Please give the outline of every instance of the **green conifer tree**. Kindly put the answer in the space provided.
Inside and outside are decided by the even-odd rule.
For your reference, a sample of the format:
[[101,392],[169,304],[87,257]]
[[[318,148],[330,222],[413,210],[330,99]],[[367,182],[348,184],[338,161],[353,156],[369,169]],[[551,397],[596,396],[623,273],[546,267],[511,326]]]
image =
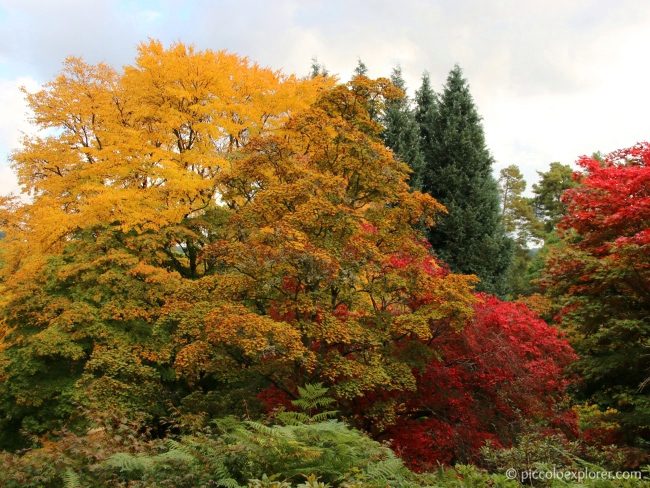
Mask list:
[[459,67],[455,66],[450,72],[433,114],[429,113],[429,80],[425,76],[417,100],[419,105],[417,111],[421,128],[421,142],[425,160],[422,176],[422,190],[432,195],[447,207],[448,213],[429,234],[429,239],[435,251],[454,271],[476,275],[481,279],[480,290],[502,295],[506,294],[507,274],[512,258],[512,242],[507,236],[501,222],[499,194],[497,184],[492,174],[493,159],[486,146],[482,125],[467,83]]
[[359,58],[357,64],[357,65],[354,71],[354,76],[367,76],[368,74],[368,69],[366,64]]
[[420,148],[423,155],[424,161],[432,161],[433,133],[435,121],[436,107],[437,102],[436,95],[431,86],[429,76],[426,72],[422,77],[422,83],[420,88],[416,91],[415,102],[415,119],[419,126],[420,134]]
[[386,108],[383,121],[385,129],[383,135],[385,144],[390,148],[400,160],[408,164],[413,172],[410,179],[411,188],[419,189],[421,185],[421,173],[424,160],[420,148],[420,140],[419,127],[414,114],[410,107],[409,100],[406,94],[406,86],[400,68],[395,68],[391,76],[392,83],[405,92],[403,98],[389,101]]
[[320,63],[315,56],[312,60],[311,69],[309,77],[312,79],[321,76],[325,77],[330,75],[327,69],[324,64]]

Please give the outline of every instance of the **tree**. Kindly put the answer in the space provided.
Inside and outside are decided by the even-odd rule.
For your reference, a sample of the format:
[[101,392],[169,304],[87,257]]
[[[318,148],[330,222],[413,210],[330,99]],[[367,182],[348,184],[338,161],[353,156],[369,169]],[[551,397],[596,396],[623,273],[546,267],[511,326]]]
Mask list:
[[540,224],[534,213],[531,199],[524,197],[523,193],[526,188],[526,182],[517,165],[511,165],[501,170],[498,182],[502,201],[501,213],[504,229],[514,241],[514,250],[513,259],[508,275],[508,288],[512,296],[527,295],[531,290],[529,268],[533,259],[533,254],[529,247],[535,240]]
[[[350,409],[358,399],[378,390],[409,391],[416,386],[409,356],[401,353],[406,348],[427,350],[426,344],[440,328],[459,326],[471,311],[471,277],[447,273],[433,257],[414,228],[429,224],[442,207],[429,196],[411,191],[406,181],[409,169],[380,142],[381,126],[372,119],[367,100],[373,100],[373,107],[394,92],[393,84],[360,76],[327,92],[309,109],[291,119],[281,135],[258,138],[244,149],[236,171],[223,180],[222,200],[236,210],[226,227],[229,238],[216,241],[206,253],[221,270],[218,279],[200,284],[209,295],[220,297],[202,326],[189,331],[178,320],[170,321],[167,334],[176,336],[178,345],[177,366],[180,373],[200,381],[202,375],[217,375],[226,360],[255,373],[291,396],[302,383],[319,381],[332,388],[342,411]],[[395,403],[373,411],[381,421],[394,414]],[[170,309],[193,309],[197,304],[181,301]]]
[[650,182],[650,143],[641,143],[632,147],[613,152],[601,160],[584,156],[578,161],[583,171],[577,175],[579,185],[565,192],[561,202],[566,208],[566,214],[559,223],[562,242],[551,250],[542,279],[548,295],[559,307],[558,319],[560,326],[568,332],[580,358],[576,368],[584,379],[579,392],[581,398],[590,400],[604,409],[616,409],[627,441],[631,443],[648,442],[650,429],[650,402],[646,386],[650,364],[648,360],[648,342],[650,338]]
[[68,58],[60,75],[37,93],[27,95],[37,126],[52,129],[47,136],[28,138],[12,158],[20,181],[32,194],[32,202],[21,204],[4,200],[0,223],[3,227],[0,312],[0,407],[4,442],[19,442],[18,430],[31,436],[51,429],[74,413],[76,405],[93,412],[112,410],[149,420],[164,413],[163,403],[176,395],[169,346],[153,332],[168,299],[181,291],[183,282],[215,273],[214,263],[201,257],[206,244],[221,237],[221,222],[229,209],[217,204],[218,182],[231,169],[235,154],[254,137],[282,126],[290,114],[307,106],[332,82],[324,78],[303,81],[280,75],[225,52],[197,51],[179,44],[166,49],[154,41],[140,46],[137,62],[120,73],[105,65],[89,65],[76,58]]
[[[434,131],[437,101],[437,97],[431,86],[429,75],[424,72],[420,88],[416,91],[415,100],[415,112],[414,110],[415,119],[418,124],[420,132],[420,148],[425,162],[433,161]],[[419,179],[422,180],[422,171]]]
[[399,68],[394,68],[391,78],[392,83],[403,92],[403,96],[387,102],[383,123],[384,127],[383,138],[387,146],[392,149],[396,156],[402,161],[408,164],[412,171],[410,179],[411,188],[418,189],[420,185],[420,175],[422,170],[423,158],[420,148],[420,141],[419,126],[409,105],[409,100],[406,94],[406,87]]
[[[511,297],[534,296],[541,299],[539,281],[546,257],[552,248],[559,242],[555,227],[567,210],[561,200],[562,193],[578,184],[572,179],[573,172],[570,166],[552,162],[548,172],[538,172],[541,181],[533,185],[534,198],[526,198],[512,191],[521,188],[522,193],[525,189],[525,182],[515,165],[503,170],[499,181],[502,193],[504,222],[506,229],[515,239],[515,247],[513,260],[509,273],[509,288]],[[531,243],[535,245],[542,242],[542,247],[538,249],[527,249]]]
[[534,208],[538,218],[543,224],[543,233],[548,233],[552,232],[557,224],[566,212],[566,208],[561,198],[565,191],[576,186],[576,182],[573,177],[573,170],[569,165],[565,165],[558,162],[552,162],[549,169],[545,172],[537,172],[540,178],[539,182],[533,185],[533,191],[534,195],[533,202]]
[[533,230],[536,223],[531,202],[530,200],[523,196],[526,187],[526,183],[520,170],[516,165],[511,165],[501,170],[500,177],[498,181],[501,194],[501,217],[505,231],[510,234],[521,247],[526,247],[533,237]]
[[[476,274],[481,280],[480,289],[503,294],[506,286],[506,276],[511,261],[512,245],[506,236],[500,221],[499,198],[498,189],[491,172],[493,160],[486,147],[481,123],[466,81],[457,65],[450,73],[433,117],[429,119],[432,126],[421,125],[422,147],[425,158],[425,164],[422,174],[422,191],[429,194],[446,206],[448,213],[428,235],[435,252],[457,272]],[[425,77],[418,101],[429,100],[427,81]],[[423,114],[431,113],[425,104],[418,108],[419,120],[423,120]]]
[[315,78],[320,76],[325,77],[329,76],[327,68],[314,57],[312,60],[310,76],[311,78]]
[[354,72],[354,76],[366,76],[367,78],[368,73],[368,69],[365,63],[359,58],[356,66]]
[[[412,467],[419,471],[432,469],[440,463],[449,464],[476,461],[480,450],[488,440],[495,446],[509,446],[521,431],[531,424],[538,423],[548,428],[560,429],[570,435],[576,430],[575,419],[563,406],[571,379],[564,376],[564,369],[577,358],[566,339],[522,304],[501,301],[495,297],[480,295],[475,307],[475,316],[459,331],[441,331],[431,342],[438,354],[417,372],[417,391],[405,398],[398,420],[382,434],[383,438],[392,439],[393,446]],[[361,401],[359,412],[367,406]]]

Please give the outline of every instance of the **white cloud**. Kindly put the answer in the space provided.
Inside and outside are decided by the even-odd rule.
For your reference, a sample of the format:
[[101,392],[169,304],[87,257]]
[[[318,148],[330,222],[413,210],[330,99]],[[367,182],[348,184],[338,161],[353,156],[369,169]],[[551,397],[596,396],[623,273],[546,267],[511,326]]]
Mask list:
[[487,140],[501,167],[514,163],[521,165],[528,181],[535,181],[535,171],[546,168],[550,161],[573,163],[580,156],[599,151],[606,153],[650,138],[646,121],[650,106],[646,80],[650,77],[650,66],[640,61],[650,46],[650,22],[646,16],[627,26],[611,26],[598,32],[589,42],[590,49],[574,62],[571,69],[579,72],[583,81],[580,90],[531,93],[512,93],[506,90],[496,90],[491,93],[483,86],[477,100],[485,119]]
[[18,194],[20,191],[15,175],[12,170],[8,166],[4,165],[0,165],[0,196],[4,195],[8,195],[12,193]]
[[14,79],[0,79],[0,147],[7,149],[12,149],[18,146],[21,140],[23,134],[30,131],[32,127],[28,120],[28,108],[25,99],[25,95],[21,92],[21,87],[25,87],[28,91],[32,92],[38,89],[39,85],[32,77],[21,77]]
[[20,88],[24,87],[31,92],[38,88],[38,83],[30,77],[22,77],[15,79],[0,79],[0,195],[18,191],[18,185],[14,174],[7,161],[11,151],[19,147],[23,135],[32,132],[33,128],[29,122],[28,108]]

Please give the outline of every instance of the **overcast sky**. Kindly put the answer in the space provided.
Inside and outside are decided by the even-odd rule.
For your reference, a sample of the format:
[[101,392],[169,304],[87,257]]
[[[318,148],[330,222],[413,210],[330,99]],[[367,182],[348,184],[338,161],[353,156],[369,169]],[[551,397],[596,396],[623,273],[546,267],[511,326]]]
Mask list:
[[462,66],[483,119],[488,144],[500,168],[516,162],[532,184],[538,170],[544,170],[551,161],[573,162],[580,155],[599,151],[606,152],[648,139],[650,23],[650,3],[642,0],[467,0],[391,0],[256,1],[236,0],[188,1],[0,0],[0,195],[18,189],[6,159],[10,151],[18,145],[21,131],[29,130],[24,102],[17,87],[26,86],[30,91],[54,77],[66,55],[80,56],[90,62],[105,61],[118,68],[133,61],[136,45],[150,37],[168,43],[179,40],[202,48],[225,49],[247,56],[263,65],[307,75],[313,56],[342,79],[347,79],[359,58],[367,64],[371,76],[387,75],[399,63],[411,90],[416,89],[423,71],[429,71],[434,87],[439,90],[454,62]]

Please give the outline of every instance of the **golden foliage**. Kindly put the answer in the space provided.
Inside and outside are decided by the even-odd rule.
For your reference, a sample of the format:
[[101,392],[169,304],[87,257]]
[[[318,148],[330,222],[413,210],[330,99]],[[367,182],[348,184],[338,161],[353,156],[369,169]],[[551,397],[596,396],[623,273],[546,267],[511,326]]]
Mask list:
[[236,347],[242,351],[244,357],[259,360],[266,360],[278,357],[288,361],[307,359],[311,356],[302,343],[300,333],[286,323],[250,312],[244,306],[232,304],[219,307],[212,311],[206,318],[206,336],[209,343],[216,344],[223,344]]
[[253,137],[277,129],[290,114],[309,105],[328,83],[327,79],[299,80],[258,66],[227,52],[196,51],[179,43],[165,50],[159,42],[151,41],[140,46],[135,64],[118,73],[106,65],[89,65],[77,58],[67,58],[61,74],[40,91],[27,96],[36,123],[48,135],[25,139],[24,148],[15,153],[12,159],[21,184],[36,197],[23,216],[24,224],[44,247],[63,242],[76,229],[111,223],[126,231],[156,230],[201,212],[213,202],[217,193],[218,176],[228,168],[233,151],[246,145]]

